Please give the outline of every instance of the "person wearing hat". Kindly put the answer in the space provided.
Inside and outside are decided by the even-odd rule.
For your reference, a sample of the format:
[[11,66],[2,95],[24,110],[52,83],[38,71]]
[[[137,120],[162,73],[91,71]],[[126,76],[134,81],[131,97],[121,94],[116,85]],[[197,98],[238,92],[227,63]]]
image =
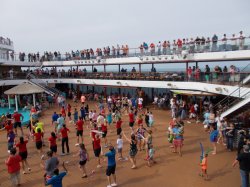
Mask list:
[[232,166],[235,167],[237,163],[238,164],[239,164],[240,169],[241,181],[242,185],[240,186],[245,187],[249,187],[249,179],[250,163],[250,156],[249,147],[248,145],[244,145],[243,148],[243,152],[239,154],[235,161],[234,161]]
[[[110,187],[117,186],[116,179],[115,171],[116,169],[116,161],[115,159],[116,151],[112,145],[109,145],[109,153],[108,151],[105,155],[108,159],[108,165],[106,170],[107,180],[108,178],[108,183],[107,187]],[[111,174],[113,177],[114,183],[111,184],[111,176],[110,178]]]

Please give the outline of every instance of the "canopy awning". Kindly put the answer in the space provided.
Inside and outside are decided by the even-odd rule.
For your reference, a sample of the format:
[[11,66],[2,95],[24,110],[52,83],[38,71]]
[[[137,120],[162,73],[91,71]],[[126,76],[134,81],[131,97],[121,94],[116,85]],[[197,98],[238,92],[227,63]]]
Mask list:
[[40,88],[40,87],[27,82],[23,83],[12,88],[4,92],[4,94],[9,95],[24,95],[28,94],[43,93],[44,91],[44,89]]

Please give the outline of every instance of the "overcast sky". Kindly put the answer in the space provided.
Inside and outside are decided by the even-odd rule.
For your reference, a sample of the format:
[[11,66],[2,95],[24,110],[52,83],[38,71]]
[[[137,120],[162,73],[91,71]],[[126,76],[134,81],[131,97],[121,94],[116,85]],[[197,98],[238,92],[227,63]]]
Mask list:
[[172,40],[176,38],[203,36],[211,36],[216,32],[220,38],[226,32],[230,37],[232,33],[238,33],[241,29],[248,35],[250,35],[250,0],[87,0],[4,0],[0,0],[0,35],[11,38],[14,42],[16,51],[35,52],[39,51],[42,52],[46,50],[51,51],[57,50],[62,52],[79,49],[92,48],[116,45],[117,44],[127,44],[131,47],[138,47],[143,41],[150,42],[156,42],[160,40]]

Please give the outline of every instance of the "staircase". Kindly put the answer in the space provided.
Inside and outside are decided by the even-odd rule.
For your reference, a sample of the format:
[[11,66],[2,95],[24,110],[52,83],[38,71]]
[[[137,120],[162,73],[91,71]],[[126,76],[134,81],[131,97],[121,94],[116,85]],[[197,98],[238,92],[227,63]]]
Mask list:
[[53,87],[50,87],[46,84],[48,83],[44,81],[43,82],[42,77],[40,77],[32,73],[29,73],[27,76],[27,78],[31,84],[33,84],[37,86],[38,86],[43,89],[46,93],[54,96],[55,95],[62,95],[62,92],[59,90]]
[[[250,102],[250,93],[249,89],[246,89],[246,85],[250,80],[250,75],[246,73],[245,77],[241,77],[241,81],[238,86],[240,86],[232,92],[226,97],[214,106],[215,111],[219,111],[221,112],[221,116],[222,118],[227,116],[242,112],[249,108]],[[241,72],[249,72],[250,66],[250,64],[249,63],[246,67],[241,70]],[[234,97],[237,95],[239,97]]]

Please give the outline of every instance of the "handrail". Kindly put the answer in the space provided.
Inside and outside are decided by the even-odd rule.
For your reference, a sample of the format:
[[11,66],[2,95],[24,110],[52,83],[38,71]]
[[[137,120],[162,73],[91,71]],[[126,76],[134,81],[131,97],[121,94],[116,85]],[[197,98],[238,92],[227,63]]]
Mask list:
[[[69,52],[60,54],[60,57],[55,57],[53,52],[47,52],[47,56],[44,51],[44,55],[35,53],[29,53],[24,56],[20,61],[53,61],[51,60],[57,61],[61,61],[70,59],[71,60],[77,60],[77,58],[84,59],[93,59],[101,56],[103,58],[123,57],[140,56],[147,54],[154,56],[159,55],[159,49],[156,44],[152,48],[149,44],[147,49],[138,47],[126,48],[126,44],[124,48],[120,47],[119,51],[121,52],[117,56],[117,50],[115,47],[115,54],[113,54],[112,47],[110,48],[109,53],[105,55],[102,52],[102,55],[98,55],[91,47],[87,53],[86,49]],[[246,44],[245,41],[249,39],[250,37],[246,37],[242,38],[238,37],[234,37],[236,38],[219,39],[215,42],[211,39],[203,41],[199,41],[197,42],[194,40],[182,44],[178,46],[177,43],[168,43],[168,46],[163,46],[164,41],[161,43],[160,54],[168,53],[171,54],[179,54],[183,49],[191,53],[200,53],[210,51],[212,52],[233,50],[244,50],[245,47],[249,48],[250,44]],[[19,59],[21,53],[17,54],[11,53],[9,58],[7,53],[7,59],[16,60],[17,55]],[[28,58],[29,54],[35,55],[35,59],[31,58],[31,59]],[[83,54],[87,57],[82,58],[82,51],[85,52]],[[90,53],[90,49],[94,51]],[[88,58],[86,54],[87,54],[88,53]],[[44,56],[44,59],[41,57]],[[0,57],[1,59],[1,54]]]
[[[243,98],[247,95],[246,94],[242,95],[244,96],[240,95],[240,89],[243,87],[244,83],[243,85],[243,80],[241,80],[238,85],[240,86],[232,92],[226,97],[219,102],[214,106],[214,109],[219,108],[221,105],[223,108],[222,103],[229,103],[229,100],[232,99],[234,98],[232,98],[235,93],[239,92],[239,98],[234,100],[233,102],[234,104],[234,101],[239,101],[241,97],[242,98]],[[250,62],[248,65],[243,68],[240,72],[244,71],[249,65],[250,67]],[[250,92],[247,92],[248,95]]]

